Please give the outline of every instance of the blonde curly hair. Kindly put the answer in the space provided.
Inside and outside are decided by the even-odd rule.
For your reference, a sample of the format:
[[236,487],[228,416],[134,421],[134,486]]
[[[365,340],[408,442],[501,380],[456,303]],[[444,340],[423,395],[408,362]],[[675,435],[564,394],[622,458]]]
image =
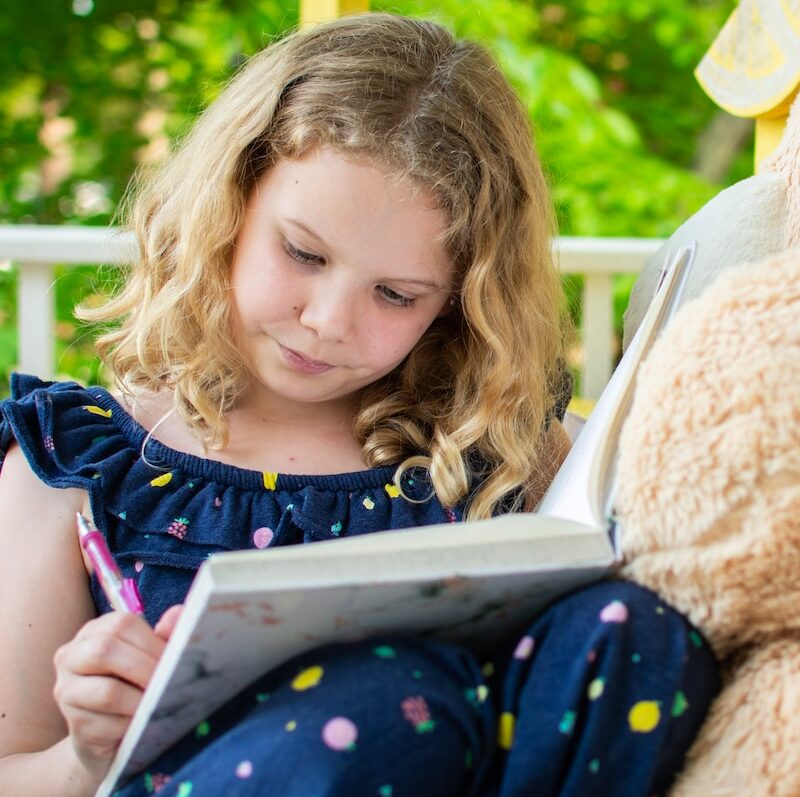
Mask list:
[[454,310],[434,322],[399,368],[365,390],[353,426],[368,466],[403,463],[397,471],[418,463],[428,468],[436,495],[446,507],[468,499],[467,517],[479,518],[529,501],[542,471],[545,430],[552,412],[561,352],[560,286],[549,245],[554,226],[547,185],[534,149],[526,112],[493,59],[478,44],[458,40],[437,24],[388,14],[367,14],[339,20],[285,37],[251,59],[203,115],[167,163],[133,192],[129,216],[141,250],[124,289],[101,308],[82,312],[87,319],[122,322],[98,339],[98,351],[123,391],[172,389],[179,414],[208,446],[221,446],[227,438],[226,416],[247,384],[248,373],[230,335],[230,270],[235,242],[252,187],[274,163],[322,145],[381,164],[398,177],[433,192],[448,220],[444,243],[455,272]]

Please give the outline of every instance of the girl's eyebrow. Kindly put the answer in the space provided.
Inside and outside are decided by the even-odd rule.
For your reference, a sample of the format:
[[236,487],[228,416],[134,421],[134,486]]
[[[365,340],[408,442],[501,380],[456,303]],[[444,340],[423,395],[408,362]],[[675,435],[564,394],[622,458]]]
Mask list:
[[286,217],[285,222],[293,226],[316,240],[319,244],[324,244],[324,240],[313,230],[304,223],[296,219]]
[[401,283],[405,285],[414,285],[435,291],[445,292],[449,292],[450,288],[438,282],[413,278],[395,278],[389,281],[396,283]]

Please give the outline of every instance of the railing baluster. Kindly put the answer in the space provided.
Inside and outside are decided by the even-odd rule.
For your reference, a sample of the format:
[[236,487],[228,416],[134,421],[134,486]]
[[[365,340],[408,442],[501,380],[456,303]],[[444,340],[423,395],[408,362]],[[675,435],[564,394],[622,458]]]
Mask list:
[[581,388],[580,392],[583,397],[589,399],[598,399],[613,371],[613,309],[612,276],[606,273],[587,273],[584,278],[582,303],[583,311],[582,335],[583,353]]
[[52,263],[42,262],[27,262],[19,264],[18,290],[18,348],[19,370],[23,372],[37,375],[44,379],[51,378],[55,371],[55,295],[53,285],[54,267]]

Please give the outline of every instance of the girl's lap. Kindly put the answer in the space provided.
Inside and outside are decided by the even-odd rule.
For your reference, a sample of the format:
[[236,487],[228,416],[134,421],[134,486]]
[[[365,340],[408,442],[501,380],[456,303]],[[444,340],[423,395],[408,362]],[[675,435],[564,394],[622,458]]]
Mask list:
[[678,769],[717,688],[716,667],[706,643],[686,621],[652,593],[627,582],[608,581],[563,597],[539,615],[524,636],[494,661],[495,674],[486,680],[477,661],[464,649],[413,638],[375,639],[320,648],[294,659],[249,687],[118,793],[122,797],[159,793],[168,796],[235,795],[421,797],[514,796],[526,794],[573,796],[604,793],[645,796],[663,791]]
[[398,637],[327,646],[300,656],[255,682],[117,793],[121,797],[150,794],[157,787],[162,795],[279,795],[283,797],[318,795],[372,796],[479,794],[476,788],[486,777],[495,737],[495,715],[480,668],[470,653],[452,646]]

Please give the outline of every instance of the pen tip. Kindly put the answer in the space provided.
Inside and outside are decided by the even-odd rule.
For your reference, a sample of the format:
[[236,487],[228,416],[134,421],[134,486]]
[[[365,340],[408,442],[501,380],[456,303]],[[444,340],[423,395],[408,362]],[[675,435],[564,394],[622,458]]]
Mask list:
[[76,512],[76,519],[79,530],[82,534],[88,534],[90,530],[88,522],[86,518],[80,512]]

